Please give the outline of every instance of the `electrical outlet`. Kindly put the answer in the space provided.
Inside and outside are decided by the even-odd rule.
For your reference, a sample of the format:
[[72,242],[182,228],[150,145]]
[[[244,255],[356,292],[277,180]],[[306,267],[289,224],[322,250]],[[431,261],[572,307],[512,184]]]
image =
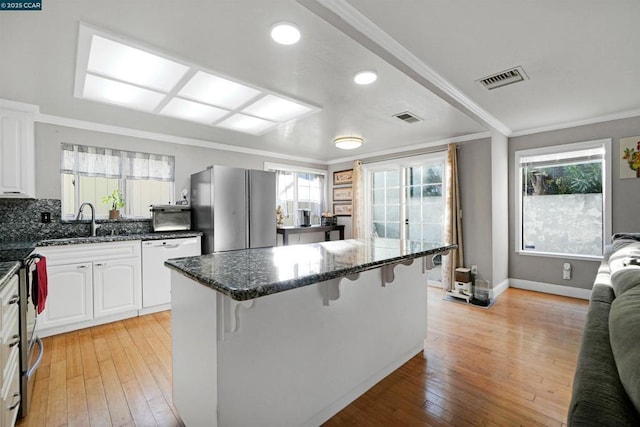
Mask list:
[[44,223],[50,223],[51,221],[51,213],[49,212],[41,212],[41,222]]
[[477,275],[477,265],[471,265],[471,272],[473,275]]
[[563,279],[566,280],[570,280],[571,278],[571,273],[572,267],[570,263],[566,262],[563,265]]

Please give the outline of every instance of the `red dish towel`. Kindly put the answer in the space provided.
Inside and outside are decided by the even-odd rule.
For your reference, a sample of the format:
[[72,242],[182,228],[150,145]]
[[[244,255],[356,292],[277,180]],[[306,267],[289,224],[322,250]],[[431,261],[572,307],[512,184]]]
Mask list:
[[45,305],[48,291],[48,280],[46,264],[46,258],[42,255],[39,260],[36,264],[36,272],[38,284],[38,292],[37,313],[39,314],[45,309]]

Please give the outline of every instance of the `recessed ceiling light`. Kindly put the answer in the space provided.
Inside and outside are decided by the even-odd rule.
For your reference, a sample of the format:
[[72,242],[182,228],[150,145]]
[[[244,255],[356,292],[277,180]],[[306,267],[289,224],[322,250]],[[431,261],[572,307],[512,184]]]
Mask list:
[[150,112],[156,108],[160,103],[164,99],[165,95],[157,92],[105,78],[87,74],[84,86],[83,97],[93,100],[122,105],[127,107]]
[[348,150],[359,148],[364,142],[363,138],[354,136],[350,136],[348,137],[341,137],[334,139],[334,143],[336,147],[341,149]]
[[241,111],[261,118],[273,121],[284,122],[302,116],[313,110],[311,108],[301,104],[279,97],[272,95],[267,95]]
[[177,98],[173,98],[160,112],[161,114],[173,117],[207,124],[211,124],[215,121],[230,113],[229,111],[203,104],[187,100]]
[[281,22],[274,25],[271,30],[271,36],[273,40],[280,44],[287,45],[291,45],[297,43],[300,39],[301,35],[300,31],[297,26],[291,23],[287,22]]
[[124,44],[95,35],[92,37],[87,71],[116,79],[125,82],[152,89],[168,92],[173,88],[189,69],[187,66]]
[[354,81],[356,84],[363,85],[367,85],[372,83],[376,81],[377,79],[377,74],[375,71],[369,70],[365,70],[357,73],[354,77]]
[[277,123],[241,114],[236,114],[216,124],[216,126],[252,134],[257,135],[265,132],[278,125]]
[[261,91],[199,70],[180,91],[179,95],[212,105],[232,109],[239,108],[261,93]]

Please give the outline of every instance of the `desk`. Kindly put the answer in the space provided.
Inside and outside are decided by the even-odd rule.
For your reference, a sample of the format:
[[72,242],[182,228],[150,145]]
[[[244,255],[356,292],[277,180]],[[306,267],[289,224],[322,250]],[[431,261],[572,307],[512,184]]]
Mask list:
[[325,232],[325,241],[330,241],[330,232],[335,230],[339,231],[339,239],[344,241],[344,231],[345,225],[322,226],[320,225],[313,225],[308,227],[298,227],[290,226],[280,227],[276,227],[277,234],[281,234],[283,237],[283,245],[288,245],[288,238],[290,234],[296,234],[316,232]]

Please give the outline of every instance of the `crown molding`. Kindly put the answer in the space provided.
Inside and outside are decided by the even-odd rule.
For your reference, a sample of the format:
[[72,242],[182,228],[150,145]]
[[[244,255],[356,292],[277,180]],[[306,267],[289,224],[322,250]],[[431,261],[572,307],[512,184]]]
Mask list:
[[601,123],[611,121],[636,117],[640,117],[640,109],[636,109],[602,116],[600,116],[582,120],[552,125],[513,132],[509,137],[516,137],[523,136],[545,132],[560,130],[581,126]]
[[491,133],[488,131],[443,139],[435,141],[427,142],[401,147],[401,149],[395,148],[396,149],[383,150],[356,156],[353,156],[327,161],[327,165],[332,165],[350,161],[361,160],[382,156],[397,155],[417,150],[436,147],[446,145],[450,143],[458,143],[482,139],[491,137]]
[[36,114],[34,118],[35,122],[57,125],[124,136],[134,137],[183,145],[187,145],[219,150],[267,157],[294,161],[327,165],[327,161],[290,155],[286,154],[237,146],[199,139],[141,130],[95,122],[81,120],[46,114]]

